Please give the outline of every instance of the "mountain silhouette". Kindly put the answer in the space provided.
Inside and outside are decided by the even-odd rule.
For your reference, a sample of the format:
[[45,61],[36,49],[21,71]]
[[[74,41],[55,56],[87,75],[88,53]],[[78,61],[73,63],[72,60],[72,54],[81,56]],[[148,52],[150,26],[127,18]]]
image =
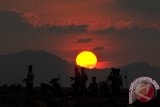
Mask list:
[[[10,85],[11,84],[22,84],[22,80],[25,78],[28,71],[27,68],[29,64],[33,65],[33,71],[35,74],[35,85],[38,86],[41,82],[48,83],[52,78],[56,78],[58,77],[63,78],[59,81],[63,86],[67,86],[69,85],[69,73],[68,73],[71,67],[69,63],[57,56],[44,51],[36,51],[29,50],[21,52],[5,55],[1,55],[0,58],[0,85],[6,84]],[[68,82],[66,82],[67,80]]]
[[121,73],[123,77],[127,74],[126,73],[127,71],[128,80],[127,85],[130,86],[130,82],[131,83],[137,78],[145,76],[150,77],[154,80],[159,84],[160,84],[160,77],[159,79],[160,73],[160,67],[151,65],[143,62],[137,62],[139,63],[134,63],[126,65],[122,67],[121,68]]

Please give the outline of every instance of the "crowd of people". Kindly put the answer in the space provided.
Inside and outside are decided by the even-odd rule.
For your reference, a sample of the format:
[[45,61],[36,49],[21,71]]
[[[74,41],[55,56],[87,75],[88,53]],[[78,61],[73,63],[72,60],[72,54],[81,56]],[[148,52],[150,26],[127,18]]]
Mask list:
[[79,72],[78,67],[75,67],[74,70],[75,74],[75,77],[71,79],[75,80],[74,81],[73,85],[72,83],[73,94],[76,95],[85,95],[87,93],[91,95],[92,96],[97,96],[99,92],[105,96],[111,96],[109,95],[115,96],[119,96],[120,94],[120,90],[122,86],[123,88],[123,83],[122,78],[120,74],[120,69],[113,68],[112,67],[111,72],[110,74],[106,80],[101,82],[98,84],[96,80],[96,77],[94,76],[92,77],[92,81],[89,85],[87,89],[86,85],[88,78],[87,74],[85,72],[85,68],[83,67],[80,68],[81,73]]
[[[106,77],[106,80],[99,83],[98,84],[96,80],[96,76],[91,77],[92,81],[87,88],[87,86],[86,84],[88,80],[88,77],[85,71],[85,68],[83,67],[74,67],[74,77],[69,78],[74,82],[71,84],[72,90],[72,96],[87,96],[85,95],[97,96],[100,94],[104,95],[105,96],[119,96],[120,94],[121,86],[122,88],[123,84],[122,78],[120,74],[120,69],[116,68],[111,68],[110,76]],[[42,83],[41,85],[41,89],[42,93],[46,95],[61,96],[63,95],[62,89],[58,81],[61,78],[53,78],[49,83],[49,84]],[[28,69],[27,77],[23,80],[26,84],[27,91],[29,95],[32,95],[33,93],[33,88],[34,74],[32,70],[34,66],[30,65],[29,64]]]

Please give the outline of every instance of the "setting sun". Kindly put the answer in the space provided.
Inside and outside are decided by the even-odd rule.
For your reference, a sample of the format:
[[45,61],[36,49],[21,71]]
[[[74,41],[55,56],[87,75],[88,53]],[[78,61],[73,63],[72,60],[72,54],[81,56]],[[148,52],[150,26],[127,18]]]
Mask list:
[[95,68],[97,63],[97,58],[95,54],[89,51],[84,51],[80,53],[79,53],[76,58],[76,64],[82,67],[88,68],[91,69]]

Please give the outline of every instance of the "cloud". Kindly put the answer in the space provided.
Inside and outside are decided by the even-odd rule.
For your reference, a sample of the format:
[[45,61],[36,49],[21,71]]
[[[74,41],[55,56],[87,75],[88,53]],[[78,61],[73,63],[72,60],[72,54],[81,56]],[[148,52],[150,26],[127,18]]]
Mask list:
[[28,24],[27,21],[22,18],[19,13],[8,11],[1,11],[0,14],[0,32],[24,32],[22,31],[30,32],[32,29],[33,31],[33,29],[32,25]]
[[[26,18],[31,22],[35,24],[39,23],[40,20],[43,24],[49,23],[53,23],[57,25],[63,25],[69,22],[69,24],[85,24],[89,25],[90,29],[95,29],[98,27],[103,27],[115,24],[116,23],[118,27],[123,27],[127,26],[131,24],[142,24],[146,25],[155,24],[159,23],[159,17],[156,16],[160,16],[159,12],[160,10],[160,5],[159,0],[101,0],[97,2],[97,0],[89,0],[85,1],[75,0],[68,0],[70,1],[62,0],[61,1],[55,0],[47,0],[45,1],[41,0],[34,2],[35,1],[30,1],[22,0],[22,3],[17,0],[0,0],[2,1],[0,5],[0,10],[10,10],[14,8],[14,9],[25,13]],[[78,30],[79,32],[83,31],[87,30],[81,27],[84,30]],[[34,6],[35,4],[36,2],[36,6]],[[37,16],[36,14],[38,14],[38,18]]]
[[37,27],[33,26],[36,24],[37,25],[39,21],[39,17],[37,16],[33,13],[25,13],[23,14],[11,11],[1,11],[0,14],[0,32],[9,32],[7,31],[12,32],[25,32],[23,33],[30,32],[47,32],[51,34],[61,34],[76,33],[80,33],[87,32],[87,27],[89,26],[85,25],[69,25],[65,26],[55,25],[49,25],[35,26]]
[[132,10],[138,12],[140,12],[149,13],[147,12],[152,13],[156,14],[154,13],[158,14],[157,13],[159,14],[160,10],[160,0],[117,0],[119,4],[120,7],[125,9],[128,10]]
[[82,38],[77,41],[79,43],[88,43],[92,41],[92,39],[90,38]]
[[71,25],[63,26],[53,25],[49,25],[51,26],[46,26],[46,31],[54,34],[66,34],[81,33],[86,33],[89,31],[87,30],[88,26],[86,25]]
[[99,69],[103,69],[112,67],[112,63],[109,61],[101,61],[97,62],[96,68]]
[[160,34],[160,29],[156,27],[152,26],[154,27],[149,27],[145,28],[140,26],[131,26],[131,27],[120,29],[115,28],[117,27],[111,27],[104,29],[98,30],[93,33],[98,34],[103,34],[101,35],[114,34],[124,36],[130,36],[128,37],[132,36],[135,37],[142,36],[146,37],[148,36],[152,37],[155,36],[159,36]]
[[[15,11],[0,11],[0,47],[2,52],[5,51],[10,50],[11,52],[13,51],[17,51],[26,49],[35,47],[39,47],[43,45],[47,45],[49,43],[46,41],[50,40],[49,38],[57,36],[66,36],[76,34],[84,33],[88,32],[87,27],[89,26],[85,25],[69,25],[65,26],[59,25],[37,25],[39,17],[34,14],[28,14],[28,13],[24,15],[24,13],[20,13]],[[53,39],[56,40],[56,39],[57,38]],[[35,25],[36,23],[36,27]]]
[[28,23],[34,25],[32,26],[37,26],[41,24],[40,17],[37,15],[31,12],[27,12],[22,15],[26,20]]
[[95,47],[93,50],[97,51],[101,51],[104,50],[104,47]]

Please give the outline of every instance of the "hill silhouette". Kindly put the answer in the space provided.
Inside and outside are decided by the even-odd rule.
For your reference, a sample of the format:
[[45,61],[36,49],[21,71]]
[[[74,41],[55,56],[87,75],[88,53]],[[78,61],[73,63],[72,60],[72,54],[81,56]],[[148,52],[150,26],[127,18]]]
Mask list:
[[42,82],[48,83],[52,78],[55,78],[57,77],[64,78],[60,80],[60,83],[65,86],[68,86],[69,84],[70,83],[65,81],[69,81],[69,77],[68,72],[70,69],[71,68],[69,63],[57,56],[53,54],[48,53],[44,51],[36,51],[28,50],[22,52],[5,55],[1,55],[0,58],[0,85],[7,84],[17,84],[22,83],[21,80],[25,78],[28,71],[27,70],[28,65],[32,64],[33,66],[33,70],[35,74],[35,85],[38,86]]
[[159,79],[160,73],[160,67],[152,65],[142,62],[137,62],[139,63],[134,63],[126,65],[122,67],[121,66],[121,71],[123,72],[121,72],[123,76],[124,77],[127,71],[128,78],[128,82],[127,85],[129,86],[131,82],[133,82],[136,78],[146,76],[150,77],[154,80],[158,82],[159,85],[160,83],[160,77]]

